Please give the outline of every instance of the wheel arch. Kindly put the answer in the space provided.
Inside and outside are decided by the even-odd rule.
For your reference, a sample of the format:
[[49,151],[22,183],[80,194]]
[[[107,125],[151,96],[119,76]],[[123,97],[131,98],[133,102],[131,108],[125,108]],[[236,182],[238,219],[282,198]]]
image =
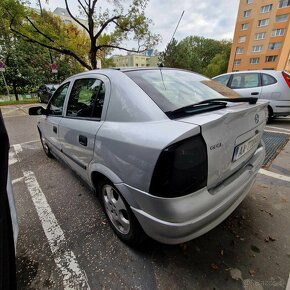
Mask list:
[[134,198],[128,188],[117,174],[115,174],[112,170],[101,164],[95,164],[91,167],[90,174],[90,181],[92,186],[94,190],[98,193],[98,186],[99,182],[107,179],[109,181],[114,184],[114,185],[120,192],[123,197],[130,206],[133,206],[139,208]]

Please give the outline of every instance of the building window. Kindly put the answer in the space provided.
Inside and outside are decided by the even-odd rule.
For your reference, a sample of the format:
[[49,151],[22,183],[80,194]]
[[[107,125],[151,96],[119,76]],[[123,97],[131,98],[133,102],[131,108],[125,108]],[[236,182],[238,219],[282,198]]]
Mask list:
[[238,42],[241,43],[245,42],[246,40],[246,36],[240,36]]
[[272,4],[267,5],[263,6],[262,6],[260,10],[261,13],[266,13],[271,11],[272,9]]
[[272,55],[274,56],[266,56],[265,62],[275,62],[277,59],[277,55]]
[[279,5],[278,8],[283,8],[289,6],[290,6],[290,0],[281,0],[283,1],[279,1]]
[[256,33],[255,36],[255,40],[258,40],[265,39],[266,33],[267,32],[259,32],[261,33]]
[[269,43],[268,49],[273,50],[280,48],[282,44],[281,42],[272,42],[274,43]]
[[236,50],[236,54],[243,54],[244,52],[244,48],[237,47]]
[[281,36],[283,36],[285,33],[285,28],[278,28],[280,29],[276,29],[272,30],[272,37]]
[[250,64],[258,64],[259,63],[259,59],[261,58],[257,57],[255,58],[250,58]]
[[251,14],[251,10],[246,10],[245,12],[244,10],[243,16],[244,18],[248,18]]
[[244,23],[243,25],[242,23],[241,29],[243,30],[247,30],[249,28],[249,24],[248,23]]
[[236,66],[241,64],[241,59],[238,59],[234,60],[234,65]]
[[265,26],[269,24],[269,18],[267,19],[262,19],[258,21],[258,27]]
[[276,16],[276,22],[284,22],[288,20],[288,14],[284,14]]
[[248,4],[252,4],[253,2],[253,0],[246,0],[247,5]]
[[256,45],[258,46],[253,46],[252,48],[252,52],[261,52],[262,50],[262,45]]

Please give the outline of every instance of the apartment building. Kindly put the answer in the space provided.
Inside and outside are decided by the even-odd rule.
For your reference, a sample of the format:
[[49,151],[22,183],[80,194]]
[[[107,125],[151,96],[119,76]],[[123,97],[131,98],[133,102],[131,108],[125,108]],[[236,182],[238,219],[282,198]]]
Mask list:
[[228,68],[228,72],[236,71],[262,69],[286,70],[290,71],[290,0],[240,0],[239,9],[236,23],[234,36]]
[[137,54],[129,53],[126,55],[117,55],[113,56],[113,60],[116,67],[140,67],[157,66],[158,64],[158,56],[149,56],[146,52],[142,54]]

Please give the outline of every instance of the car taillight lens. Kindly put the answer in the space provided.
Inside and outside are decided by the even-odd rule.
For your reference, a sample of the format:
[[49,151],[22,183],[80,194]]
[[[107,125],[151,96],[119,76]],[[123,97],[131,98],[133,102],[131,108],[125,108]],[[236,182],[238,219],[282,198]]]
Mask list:
[[184,196],[202,188],[206,186],[207,178],[208,165],[206,144],[201,135],[198,135],[174,144],[164,149],[160,155],[154,170],[150,187],[150,194],[160,197],[169,198]]
[[289,88],[290,88],[290,75],[287,73],[283,71],[282,74]]

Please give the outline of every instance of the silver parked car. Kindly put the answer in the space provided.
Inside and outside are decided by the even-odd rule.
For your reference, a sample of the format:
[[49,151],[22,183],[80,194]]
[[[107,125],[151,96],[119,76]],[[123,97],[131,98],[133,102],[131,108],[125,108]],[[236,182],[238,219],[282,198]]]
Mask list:
[[256,71],[242,71],[230,73],[225,74],[214,77],[213,79],[225,85],[234,90],[243,97],[250,97],[255,96],[261,99],[270,100],[268,108],[269,118],[277,117],[282,116],[286,116],[290,115],[290,74],[285,71],[263,70],[258,70]]
[[205,233],[223,221],[240,203],[249,191],[265,156],[265,151],[261,140],[267,117],[267,102],[259,101],[255,98],[241,98],[225,97],[213,89],[217,83],[200,75],[183,70],[160,68],[109,70],[108,69],[85,72],[71,77],[62,83],[51,99],[46,109],[35,107],[30,109],[31,116],[43,114],[38,123],[38,128],[45,153],[49,156],[55,155],[63,160],[98,193],[105,212],[114,231],[122,240],[130,244],[141,243],[145,233],[154,239],[167,244],[175,244],[187,241]]

